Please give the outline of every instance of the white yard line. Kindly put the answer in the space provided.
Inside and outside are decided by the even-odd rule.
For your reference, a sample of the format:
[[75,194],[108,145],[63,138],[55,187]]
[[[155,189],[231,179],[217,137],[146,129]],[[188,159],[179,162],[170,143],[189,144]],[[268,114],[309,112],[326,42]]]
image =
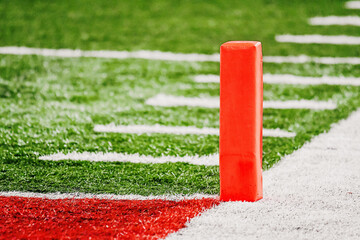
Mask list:
[[348,1],[347,3],[346,1],[345,7],[349,9],[360,9],[360,1]]
[[322,101],[302,100],[290,100],[288,101],[265,101],[263,102],[263,106],[264,108],[275,109],[303,109],[322,110],[329,110],[336,109],[337,105],[334,103],[330,101]]
[[354,36],[339,35],[335,36],[319,35],[293,35],[287,34],[285,35],[278,35],[275,37],[276,41],[281,42],[289,43],[310,44],[326,44],[345,45],[359,45],[360,43],[360,37]]
[[299,76],[287,74],[265,74],[264,73],[263,78],[264,83],[273,84],[288,84],[311,85],[319,85],[323,84],[328,85],[343,85],[360,86],[360,78],[350,77],[341,77],[343,76],[335,77],[331,76],[313,77],[309,77]]
[[94,125],[94,132],[111,132],[118,133],[141,134],[149,134],[153,133],[168,134],[176,134],[180,135],[193,134],[215,135],[219,135],[219,128],[199,128],[192,126],[174,126],[152,125],[118,125],[111,124],[107,125]]
[[163,200],[178,201],[190,199],[216,198],[218,198],[218,195],[197,194],[189,195],[157,195],[159,196],[152,195],[148,196],[136,195],[127,195],[105,194],[100,194],[78,193],[80,192],[72,193],[44,193],[26,192],[11,191],[7,192],[0,192],[0,196],[7,197],[21,197],[34,198],[57,199],[76,199],[93,198],[98,199],[121,200]]
[[[219,135],[219,128],[197,128],[193,126],[174,126],[152,125],[120,125],[111,124],[107,125],[94,125],[94,131],[97,132],[125,133],[134,134],[149,134],[153,133],[168,134],[176,134],[180,135],[191,134],[217,135]],[[263,137],[295,137],[296,135],[295,133],[286,131],[279,129],[263,129]]]
[[[218,97],[201,98],[193,97],[174,96],[161,94],[155,96],[146,100],[146,104],[154,106],[170,107],[183,106],[195,107],[214,108],[219,108],[220,103]],[[292,100],[288,101],[263,101],[263,108],[280,109],[312,109],[317,110],[334,109],[337,107],[335,103],[328,101],[323,101],[301,100]]]
[[[45,49],[11,46],[6,47],[0,47],[0,54],[21,55],[35,55],[57,57],[65,58],[66,57],[72,58],[85,57],[104,58],[123,59],[133,58],[138,59],[160,60],[177,61],[187,61],[210,62],[219,62],[220,58],[219,54],[202,54],[192,53],[188,54],[145,50],[132,52],[126,51],[116,51],[106,50],[90,51],[67,49]],[[300,63],[313,62],[323,64],[345,64],[360,65],[360,57],[312,57],[304,55],[299,56],[264,56],[262,61],[272,63]]]
[[166,239],[301,239],[360,239],[360,147],[360,109],[346,120],[342,121],[331,129],[329,133],[322,134],[316,137],[309,143],[289,156],[284,157],[279,164],[268,171],[264,172],[263,180],[264,188],[264,199],[254,203],[240,202],[225,202],[205,212],[201,215],[192,219],[185,228],[171,235]]
[[[331,76],[313,77],[309,77],[299,76],[287,74],[263,74],[263,82],[269,84],[288,84],[311,85],[319,85],[323,84],[328,85],[343,85],[360,86],[360,78],[350,77],[340,77],[342,76],[336,77]],[[201,83],[219,83],[220,79],[218,75],[214,75],[196,75],[194,78],[195,81]]]
[[151,98],[147,99],[145,103],[148,105],[157,106],[167,107],[180,106],[199,107],[210,108],[219,108],[220,103],[218,97],[199,98],[195,97],[194,97],[173,96],[169,95],[159,94]]
[[194,81],[200,83],[220,83],[220,77],[219,75],[211,74],[201,74],[203,75],[198,75],[194,76]]
[[280,129],[263,129],[263,136],[266,137],[276,137],[287,138],[291,138],[296,136],[296,133],[292,132],[285,131]]
[[151,164],[173,162],[181,162],[188,163],[196,165],[204,165],[211,166],[219,164],[219,155],[215,154],[202,156],[197,155],[180,157],[176,156],[163,156],[157,157],[134,154],[116,153],[112,152],[106,153],[99,152],[95,153],[85,152],[81,153],[73,152],[68,154],[58,153],[46,156],[42,156],[38,159],[43,160],[51,161],[70,160],[87,161],[98,162],[123,162],[140,163]]
[[360,26],[360,17],[358,16],[328,16],[326,17],[314,17],[309,19],[309,24],[312,25],[343,25]]
[[113,51],[109,50],[87,51],[82,50],[62,49],[45,49],[22,47],[14,47],[0,47],[0,54],[28,55],[39,55],[43,56],[64,57],[89,57],[102,58],[125,59],[131,58],[140,59],[158,60],[179,61],[188,61],[207,62],[205,61],[214,62],[219,62],[219,54],[203,54],[191,53],[187,54],[183,53],[178,53],[155,51],[143,50],[131,52],[129,51]]
[[324,64],[344,64],[359,65],[360,63],[360,58],[358,57],[312,57],[304,55],[300,55],[298,56],[264,56],[263,58],[263,62],[276,63],[280,64],[283,63],[292,63],[299,64],[311,62],[315,63]]

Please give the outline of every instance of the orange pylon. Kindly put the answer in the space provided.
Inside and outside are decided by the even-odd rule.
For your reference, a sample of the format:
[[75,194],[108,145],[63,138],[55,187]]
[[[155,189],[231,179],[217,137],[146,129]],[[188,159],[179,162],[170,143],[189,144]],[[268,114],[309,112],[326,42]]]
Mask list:
[[220,200],[225,201],[256,201],[262,198],[262,131],[263,97],[262,60],[262,50],[260,42],[250,41],[232,41],[223,44],[220,49]]

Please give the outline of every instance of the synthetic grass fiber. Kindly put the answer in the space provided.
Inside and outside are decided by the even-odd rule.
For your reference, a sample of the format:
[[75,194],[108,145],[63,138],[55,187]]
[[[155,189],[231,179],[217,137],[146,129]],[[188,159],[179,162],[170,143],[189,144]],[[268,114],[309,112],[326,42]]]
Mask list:
[[[196,75],[219,74],[219,62],[189,62],[136,59],[72,58],[0,54],[0,192],[17,191],[26,196],[27,192],[40,193],[70,193],[74,196],[86,194],[115,194],[123,196],[182,196],[195,194],[219,194],[219,166],[194,165],[187,163],[148,163],[75,161],[71,160],[51,161],[40,160],[41,156],[73,152],[138,154],[152,157],[169,156],[179,157],[217,154],[219,150],[219,139],[217,135],[132,134],[96,132],[94,126],[102,124],[184,126],[200,128],[219,128],[219,109],[186,106],[176,107],[148,106],[145,101],[159,94],[198,98],[219,97],[219,83],[198,83],[193,80]],[[313,26],[308,24],[310,17],[360,15],[358,10],[345,8],[346,0],[322,0],[314,1],[294,0],[192,1],[142,0],[74,1],[0,0],[0,47],[12,46],[33,48],[130,51],[149,50],[178,53],[218,54],[220,45],[229,40],[247,40],[262,41],[263,57],[280,56],[301,56],[360,59],[360,47],[348,45],[280,43],[275,38],[280,35],[343,35],[360,37],[359,27],[353,26]],[[115,200],[91,198],[75,199],[51,199],[13,196],[0,198],[0,239],[19,238],[78,238],[159,239],[184,227],[191,218],[219,203],[217,199],[199,199],[175,201],[157,200]],[[332,101],[337,107],[333,110],[287,109],[264,109],[263,124],[265,129],[279,129],[297,134],[290,138],[268,137],[263,138],[263,169],[268,170],[318,135],[330,130],[332,125],[347,117],[360,106],[360,86],[264,84],[264,101]],[[271,198],[277,208],[266,209],[259,215],[261,219],[241,230],[240,225],[252,220],[236,206],[234,213],[236,221],[226,215],[228,234],[242,232],[235,237],[244,236],[263,220],[268,220],[270,224],[256,228],[266,231],[271,224],[277,225],[264,236],[270,237],[279,229],[290,229],[289,239],[314,231],[329,228],[326,234],[352,226],[345,217],[357,213],[352,200],[356,199],[356,192],[339,191],[326,206],[321,198],[314,203],[306,201],[312,197],[285,202],[290,204],[285,216],[270,214],[280,212],[282,200],[298,196],[290,192],[300,183],[293,176],[310,174],[312,178],[298,192],[305,193],[322,178],[310,172],[318,167],[316,160],[308,171],[302,161],[298,160],[297,165],[289,165],[283,172],[292,179],[279,186],[272,182],[263,182],[287,195]],[[263,68],[265,74],[286,74],[309,77],[360,77],[359,64],[271,63],[265,61]],[[338,190],[339,182],[331,175],[315,193],[331,193],[324,185]],[[329,162],[320,169],[321,174],[342,169],[345,165],[334,166],[335,162]],[[336,219],[321,229],[307,228],[324,223],[321,212]],[[320,157],[331,155],[336,147],[330,146],[318,150]],[[331,204],[343,207],[345,216],[337,219]],[[208,221],[205,225],[212,228],[205,233],[214,238],[221,233]],[[311,214],[320,220],[308,224]],[[301,206],[305,202],[309,205],[305,215]],[[350,200],[351,206],[344,205],[339,199]],[[351,174],[356,173],[356,168],[348,168]],[[356,235],[357,231],[348,231],[349,236]],[[220,225],[218,217],[214,226]],[[250,232],[249,236],[252,240],[255,235]],[[265,192],[265,205],[268,198]]]
[[264,55],[298,55],[302,54],[316,56],[359,56],[360,50],[353,46],[343,46],[325,45],[321,47],[317,47],[306,45],[286,43],[277,43],[274,35],[287,34],[315,34],[360,36],[358,28],[351,26],[312,26],[308,24],[308,19],[315,16],[338,15],[358,15],[358,11],[344,8],[346,0],[331,1],[327,0],[310,1],[296,0],[291,1],[283,0],[270,1],[266,0],[227,1],[215,0],[210,2],[206,0],[186,0],[182,1],[152,0],[145,1],[141,0],[128,1],[124,0],[92,1],[90,4],[87,0],[68,1],[56,0],[50,2],[44,1],[2,0],[0,7],[0,44],[4,46],[21,46],[49,48],[72,48],[99,50],[105,49],[114,50],[140,50],[145,49],[178,52],[191,52],[212,53],[217,52],[221,43],[231,40],[257,40],[263,43]]
[[[124,60],[85,58],[66,58],[31,56],[0,55],[0,191],[75,192],[154,195],[161,194],[185,194],[200,193],[219,194],[218,166],[196,166],[184,163],[150,164],[86,162],[65,161],[53,162],[40,161],[38,157],[55,153],[86,152],[114,152],[155,156],[167,155],[176,156],[217,154],[219,141],[217,136],[153,134],[138,135],[94,132],[95,124],[187,126],[219,128],[218,109],[206,109],[198,107],[156,107],[145,105],[146,100],[158,94],[192,97],[219,97],[219,85],[215,83],[195,83],[193,77],[200,74],[219,74],[219,63],[157,61],[129,59]],[[166,1],[94,1],[90,3],[83,1],[15,1],[3,0],[0,4],[0,46],[23,46],[45,48],[65,48],[89,50],[156,50],[177,52],[218,53],[219,45],[228,40],[262,40],[264,55],[297,55],[345,57],[359,57],[358,48],[346,46],[282,44],[275,41],[275,34],[341,34],[359,36],[358,28],[350,26],[311,26],[307,24],[308,18],[323,15],[357,14],[356,10],[344,9],[345,1],[271,1],[261,0],[236,2],[230,1],[182,1],[177,3]],[[298,100],[333,101],[338,107],[334,110],[320,111],[295,109],[264,109],[264,128],[283,130],[296,133],[294,138],[264,138],[263,169],[269,169],[284,156],[299,148],[313,137],[330,129],[331,124],[345,118],[360,105],[360,88],[355,86],[295,85],[264,84],[264,100]],[[324,75],[337,76],[360,77],[359,66],[346,64],[328,65],[311,63],[299,64],[285,64],[264,63],[264,73],[320,77]],[[259,16],[267,20],[258,22]]]
[[[93,131],[94,124],[158,124],[176,126],[218,127],[218,109],[209,109],[184,107],[174,108],[153,107],[143,104],[147,98],[162,92],[180,95],[184,94],[182,86],[188,84],[188,92],[195,96],[203,96],[197,89],[207,89],[208,84],[193,83],[192,76],[213,69],[217,71],[217,65],[205,63],[176,63],[139,60],[65,59],[28,56],[0,56],[1,70],[0,74],[2,86],[1,113],[4,117],[0,127],[1,159],[0,188],[4,191],[14,190],[48,192],[88,192],[130,194],[187,194],[196,192],[215,194],[219,192],[218,167],[204,167],[181,163],[175,164],[154,165],[123,163],[95,163],[64,161],[54,163],[39,161],[37,157],[58,152],[122,152],[131,154],[136,153],[153,156],[170,155],[176,156],[195,155],[206,155],[218,152],[218,137],[189,135],[183,136],[158,134],[142,135],[107,133],[97,133]],[[278,138],[264,138],[264,150],[263,167],[268,169],[284,155],[292,152],[313,136],[329,129],[331,124],[346,116],[359,105],[359,87],[341,86],[315,86],[265,85],[265,99],[308,99],[331,100],[339,104],[336,110],[315,111],[311,110],[264,110],[264,128],[278,128],[296,133],[297,137],[288,139]],[[218,85],[209,87],[218,89]]]

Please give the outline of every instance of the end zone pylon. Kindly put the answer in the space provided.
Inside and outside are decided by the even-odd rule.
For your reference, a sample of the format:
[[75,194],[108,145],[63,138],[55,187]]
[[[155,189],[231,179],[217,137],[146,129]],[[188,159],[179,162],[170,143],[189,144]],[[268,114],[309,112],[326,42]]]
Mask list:
[[223,44],[220,49],[220,200],[225,201],[256,201],[262,198],[262,131],[263,97],[262,60],[262,50],[260,42],[248,41],[232,41]]

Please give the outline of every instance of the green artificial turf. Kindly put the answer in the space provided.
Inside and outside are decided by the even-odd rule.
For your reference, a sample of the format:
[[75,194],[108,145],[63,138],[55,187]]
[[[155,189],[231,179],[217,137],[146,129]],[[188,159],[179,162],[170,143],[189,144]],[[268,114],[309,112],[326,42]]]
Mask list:
[[343,8],[346,0],[321,0],[315,1],[305,0],[245,0],[241,1],[231,0],[224,1],[220,0],[187,0],[179,1],[157,0],[135,0],[131,1],[123,0],[94,1],[80,0],[71,1],[57,0],[50,1],[34,0],[0,0],[0,46],[27,46],[31,47],[127,50],[138,50],[145,49],[178,52],[192,52],[211,53],[218,52],[221,43],[231,40],[257,40],[263,43],[264,55],[295,55],[304,54],[316,56],[359,56],[360,50],[356,46],[342,45],[295,44],[289,43],[277,43],[274,35],[283,34],[311,34],[360,36],[357,26],[312,26],[308,24],[308,19],[315,16],[344,15],[358,15],[358,11]]
[[[74,192],[133,194],[164,194],[219,193],[218,167],[195,166],[183,163],[169,164],[96,163],[68,161],[52,162],[38,160],[39,156],[60,152],[112,152],[135,153],[154,156],[169,155],[177,156],[194,155],[206,155],[218,152],[218,136],[190,135],[169,135],[163,134],[139,135],[108,133],[94,133],[93,128],[94,124],[157,124],[178,126],[219,127],[218,109],[211,109],[184,107],[155,107],[144,105],[146,99],[160,93],[180,95],[184,93],[182,86],[188,86],[189,96],[203,96],[206,89],[218,91],[218,84],[194,83],[193,75],[219,71],[217,65],[205,63],[184,63],[140,60],[115,60],[80,58],[76,59],[68,59],[28,56],[18,56],[2,55],[0,59],[1,99],[0,105],[2,120],[0,126],[0,187],[1,191]],[[263,169],[268,169],[283,156],[298,148],[313,136],[329,129],[331,124],[345,117],[359,105],[359,87],[341,86],[325,86],[269,85],[265,84],[264,99],[305,99],[331,100],[339,104],[338,109],[322,111],[306,110],[286,110],[264,109],[264,128],[278,128],[298,133],[295,138],[280,138],[264,137]]]
[[[194,107],[155,107],[145,105],[145,100],[160,93],[172,95],[194,97],[219,97],[219,83],[194,83],[194,76],[200,74],[219,74],[219,63],[175,62],[128,59],[124,60],[86,58],[63,58],[31,56],[0,55],[0,191],[73,192],[132,194],[151,195],[166,194],[219,193],[219,171],[217,166],[199,166],[183,163],[149,164],[91,162],[70,160],[54,162],[39,160],[39,156],[57,153],[82,152],[110,152],[135,153],[154,156],[169,155],[176,156],[213,154],[219,151],[219,136],[151,134],[137,135],[93,132],[94,124],[157,124],[173,126],[219,127],[219,110]],[[332,15],[359,15],[356,11],[343,8],[345,1],[287,1],[283,0],[223,1],[168,1],[164,0],[148,1],[60,1],[0,0],[0,46],[22,46],[48,48],[135,50],[143,49],[182,52],[217,53],[221,43],[230,40],[262,40],[264,55],[305,55],[341,57],[360,56],[359,48],[353,46],[277,43],[273,38],[278,34],[317,34],[336,35],[341,34],[359,36],[358,28],[349,26],[311,26],[307,24],[308,17]],[[269,169],[284,156],[299,148],[313,137],[330,129],[331,125],[348,116],[351,112],[360,107],[360,87],[319,85],[315,86],[264,84],[264,100],[298,100],[303,99],[334,102],[338,105],[337,109],[320,111],[295,109],[264,109],[264,128],[285,130],[297,133],[295,138],[265,137],[263,143],[263,169]],[[356,65],[339,64],[329,65],[310,63],[300,64],[284,64],[264,63],[264,73],[289,74],[304,76],[337,76],[360,77],[360,68]]]

